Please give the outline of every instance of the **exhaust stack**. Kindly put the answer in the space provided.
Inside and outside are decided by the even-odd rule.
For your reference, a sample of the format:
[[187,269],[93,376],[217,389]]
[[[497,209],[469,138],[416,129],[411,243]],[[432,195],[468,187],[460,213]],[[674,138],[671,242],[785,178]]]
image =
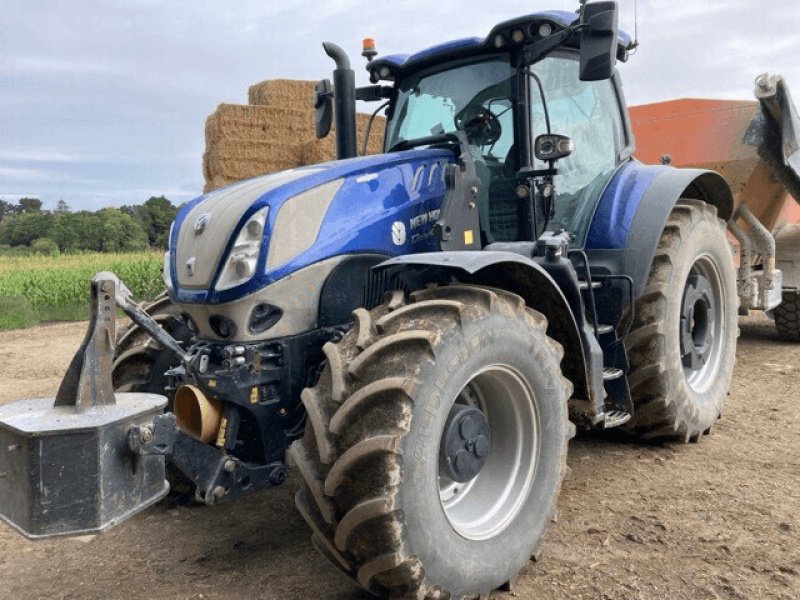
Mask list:
[[323,47],[327,55],[336,62],[336,68],[333,72],[333,91],[336,146],[336,157],[340,160],[357,156],[355,73],[350,64],[348,56],[340,46],[329,42],[324,42]]

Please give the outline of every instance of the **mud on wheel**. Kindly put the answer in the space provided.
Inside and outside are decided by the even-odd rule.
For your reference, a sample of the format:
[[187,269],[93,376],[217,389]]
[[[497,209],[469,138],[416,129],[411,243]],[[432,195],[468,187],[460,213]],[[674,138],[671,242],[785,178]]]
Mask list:
[[455,285],[425,288],[406,297],[400,292],[392,293],[385,304],[372,311],[355,310],[353,329],[338,343],[324,346],[327,364],[316,387],[304,390],[302,397],[308,414],[306,435],[290,448],[305,485],[296,495],[296,504],[313,531],[312,542],[322,554],[375,596],[397,598],[467,598],[485,594],[511,580],[536,551],[551,516],[566,468],[567,444],[575,429],[568,420],[567,402],[572,386],[560,373],[561,347],[546,336],[545,317],[527,308],[521,298],[507,292],[475,286]]
[[633,417],[624,427],[629,433],[643,439],[697,441],[702,433],[708,433],[720,414],[731,382],[738,334],[737,317],[738,300],[734,269],[723,223],[717,218],[715,208],[697,200],[682,199],[672,211],[659,242],[644,292],[637,301],[632,331],[624,340],[631,365],[628,376],[635,410]]

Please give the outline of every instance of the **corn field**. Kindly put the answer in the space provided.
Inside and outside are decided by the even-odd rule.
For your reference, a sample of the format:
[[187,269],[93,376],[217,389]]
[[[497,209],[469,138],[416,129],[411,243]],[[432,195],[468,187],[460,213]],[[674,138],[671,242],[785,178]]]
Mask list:
[[0,257],[0,298],[22,298],[33,307],[57,307],[88,304],[89,281],[98,271],[113,270],[130,289],[137,300],[149,299],[161,292],[164,286],[161,277],[162,255],[151,252],[124,254],[104,254],[96,253],[69,255],[54,257],[37,256],[23,257]]

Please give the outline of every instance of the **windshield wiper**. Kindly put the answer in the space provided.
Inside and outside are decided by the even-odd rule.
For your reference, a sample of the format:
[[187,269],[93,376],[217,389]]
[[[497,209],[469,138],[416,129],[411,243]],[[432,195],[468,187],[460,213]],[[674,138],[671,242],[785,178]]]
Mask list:
[[450,143],[459,144],[459,139],[455,133],[445,133],[436,135],[428,136],[400,141],[389,148],[388,152],[409,150],[416,147],[435,144]]

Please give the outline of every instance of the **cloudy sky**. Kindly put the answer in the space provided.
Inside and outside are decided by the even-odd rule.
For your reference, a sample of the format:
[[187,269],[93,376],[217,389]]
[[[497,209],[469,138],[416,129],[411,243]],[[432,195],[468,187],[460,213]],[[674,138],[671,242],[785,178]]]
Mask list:
[[[0,0],[0,198],[40,197],[49,209],[62,197],[73,209],[137,203],[160,193],[177,202],[192,198],[202,190],[201,162],[204,118],[221,102],[245,103],[249,84],[277,77],[315,79],[329,75],[331,64],[318,45],[325,39],[337,42],[351,52],[361,84],[367,81],[359,53],[361,37],[374,36],[382,53],[411,52],[448,39],[486,34],[496,22],[544,8],[575,9],[578,0],[509,0],[490,4],[484,0],[328,0],[324,3],[305,0],[128,0],[124,1]],[[795,0],[639,0],[639,52],[621,67],[630,104],[687,96],[749,99],[754,77],[765,70],[784,74],[800,100],[800,13]],[[624,29],[633,31],[633,0],[621,0],[621,22]]]

